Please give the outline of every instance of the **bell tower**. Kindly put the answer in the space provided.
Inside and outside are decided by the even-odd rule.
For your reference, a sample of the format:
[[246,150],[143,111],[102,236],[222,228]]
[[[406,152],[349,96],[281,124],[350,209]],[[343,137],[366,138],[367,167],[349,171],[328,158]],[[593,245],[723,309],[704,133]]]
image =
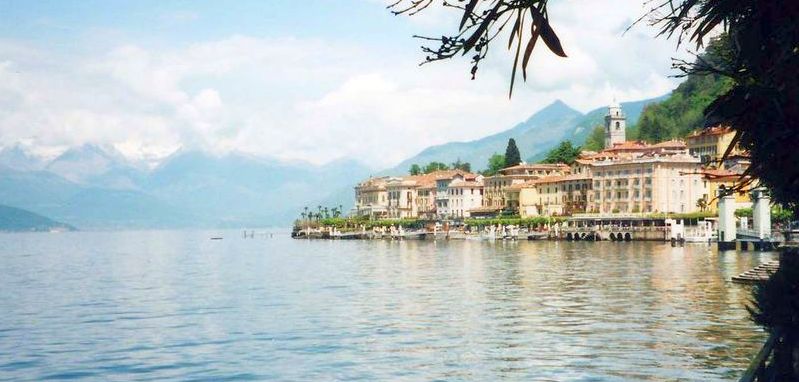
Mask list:
[[612,148],[615,143],[622,143],[626,141],[626,117],[623,112],[620,105],[614,99],[608,108],[608,113],[605,117],[605,149]]

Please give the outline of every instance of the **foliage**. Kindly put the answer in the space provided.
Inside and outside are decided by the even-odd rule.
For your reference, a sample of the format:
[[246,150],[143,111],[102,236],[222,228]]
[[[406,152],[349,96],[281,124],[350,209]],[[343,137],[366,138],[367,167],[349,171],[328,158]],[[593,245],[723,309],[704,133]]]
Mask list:
[[701,212],[703,212],[707,209],[708,205],[708,202],[706,198],[699,198],[696,202],[696,207],[700,209]]
[[297,221],[305,223],[313,221],[314,222],[319,222],[325,219],[331,218],[340,218],[343,214],[343,206],[340,205],[332,208],[327,207],[323,207],[319,205],[316,212],[310,209],[306,206],[303,211],[300,215],[300,219]]
[[413,164],[410,166],[409,173],[411,175],[419,175],[423,172],[422,171],[421,167],[417,164]]
[[771,217],[773,222],[777,222],[782,224],[786,224],[790,223],[795,215],[795,212],[788,209],[783,208],[780,206],[776,206],[771,209]]
[[[772,222],[789,223],[794,215],[794,212],[788,209],[777,206],[773,206],[770,211],[771,215]],[[753,208],[739,208],[741,209],[736,209],[734,213],[736,217],[753,217]]]
[[566,219],[562,217],[552,217],[542,216],[527,218],[521,218],[518,216],[511,216],[507,217],[484,219],[465,219],[464,224],[475,227],[482,227],[496,225],[536,226],[541,226],[558,223],[565,221]]
[[558,146],[552,149],[546,154],[546,158],[541,163],[561,163],[572,164],[578,157],[581,151],[581,147],[572,145],[571,141],[567,140],[561,142]]
[[[426,54],[425,63],[443,60],[473,52],[471,73],[474,80],[480,62],[487,56],[489,44],[497,37],[506,25],[512,25],[507,46],[515,51],[510,83],[509,96],[512,95],[517,69],[521,63],[522,76],[526,82],[527,68],[536,43],[540,38],[551,52],[561,57],[566,57],[558,37],[549,23],[548,13],[546,9],[546,0],[529,0],[525,1],[511,0],[484,1],[478,0],[465,0],[461,2],[443,2],[444,7],[456,9],[462,12],[458,32],[450,36],[432,37],[415,37],[440,44],[437,48],[421,47]],[[398,0],[389,6],[394,14],[406,14],[413,15],[429,7],[435,0]]]
[[370,229],[376,227],[383,227],[400,226],[404,228],[420,228],[424,226],[424,221],[419,219],[395,219],[375,220],[369,221],[365,223],[366,229]]
[[717,216],[716,214],[710,211],[696,211],[698,212],[678,213],[653,213],[646,215],[647,218],[654,219],[666,219],[670,218],[675,219],[679,219],[692,220],[709,218]]
[[471,164],[468,162],[462,162],[459,157],[456,161],[451,164],[451,167],[454,169],[463,171],[467,172],[471,172]]
[[592,130],[590,134],[586,139],[584,145],[581,147],[585,150],[594,151],[600,151],[604,149],[605,131],[604,127],[601,125],[596,125]]
[[688,75],[710,74],[722,76],[732,81],[732,86],[705,109],[705,126],[728,125],[737,133],[732,145],[737,143],[751,154],[750,174],[770,190],[775,200],[799,213],[799,192],[799,137],[797,124],[799,120],[799,77],[795,74],[799,63],[797,48],[799,37],[799,2],[757,2],[742,0],[730,0],[722,3],[712,2],[683,1],[671,10],[663,6],[667,14],[655,20],[664,35],[674,35],[700,45],[707,39],[708,33],[724,32],[728,37],[720,39],[717,46],[710,45],[714,53],[708,61],[699,57],[696,62],[677,61],[675,67]]
[[[690,74],[685,81],[678,86],[666,100],[646,106],[643,111],[636,125],[636,139],[654,143],[683,137],[704,125],[704,110],[711,102],[731,88],[733,81],[718,74]],[[716,46],[727,43],[726,39],[718,39],[712,41],[706,53],[701,57],[705,60],[716,60]]]
[[495,153],[490,157],[487,165],[487,169],[481,173],[485,176],[491,176],[496,174],[505,167],[505,156],[500,154]]
[[[375,227],[380,227],[401,226],[405,228],[420,228],[424,226],[424,221],[417,219],[396,219],[374,220],[370,220],[368,216],[355,216],[353,217],[336,217],[324,218],[311,225],[314,227],[334,227],[338,229],[360,229],[361,225],[367,229],[371,229]],[[295,225],[300,225],[302,222],[295,222]]]
[[504,158],[505,160],[504,167],[509,167],[517,165],[522,162],[521,155],[514,139],[510,138],[507,145],[505,154]]
[[783,254],[779,269],[765,282],[754,286],[752,293],[753,301],[746,307],[754,322],[764,327],[773,333],[777,332],[782,335],[782,339],[775,344],[773,360],[770,366],[774,367],[777,376],[775,380],[794,381],[799,377],[794,366],[794,352],[799,341],[799,248],[786,248]]
[[424,174],[428,174],[436,171],[443,170],[448,170],[449,166],[444,163],[440,162],[433,161],[424,166],[423,171]]

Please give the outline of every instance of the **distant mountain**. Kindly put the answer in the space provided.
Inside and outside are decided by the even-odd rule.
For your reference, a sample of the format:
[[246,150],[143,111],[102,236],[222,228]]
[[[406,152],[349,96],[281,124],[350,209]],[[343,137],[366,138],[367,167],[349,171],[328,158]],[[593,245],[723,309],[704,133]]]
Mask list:
[[[590,134],[593,128],[598,125],[604,126],[604,118],[607,113],[607,107],[603,106],[590,111],[582,116],[576,124],[571,132],[562,138],[564,140],[569,139],[574,145],[582,145]],[[669,96],[667,95],[638,101],[624,102],[620,104],[624,113],[627,117],[627,123],[628,139],[630,138],[630,134],[637,124],[644,109],[647,105],[656,104]],[[528,157],[527,162],[536,162],[544,158],[545,154],[551,147],[541,151]]]
[[45,161],[29,152],[22,144],[17,144],[0,149],[0,167],[6,167],[14,170],[31,171],[41,170],[45,165]]
[[[453,142],[426,148],[416,155],[381,173],[382,174],[402,174],[407,172],[409,167],[415,163],[421,165],[434,161],[450,163],[458,159],[471,163],[472,169],[477,170],[485,168],[489,157],[495,153],[504,154],[508,139],[514,138],[524,158],[531,162],[542,159],[546,152],[563,140],[568,139],[578,145],[583,143],[593,127],[603,123],[607,107],[600,107],[584,115],[561,101],[557,100],[534,114],[525,121],[507,130],[476,140],[465,142]],[[629,123],[637,121],[645,105],[662,100],[665,96],[639,101],[621,103],[622,108],[627,115]]]
[[305,205],[314,208],[318,205],[333,207],[340,205],[346,210],[352,206],[352,186],[372,171],[359,162],[351,160],[339,160],[320,166],[302,162],[290,163],[238,153],[214,155],[198,151],[178,151],[150,172],[131,164],[115,150],[92,145],[84,145],[68,150],[40,170],[17,170],[0,161],[0,201],[88,229],[270,226],[289,224]]
[[120,153],[111,146],[103,147],[91,144],[85,144],[78,147],[70,148],[50,162],[45,169],[75,183],[98,187],[117,189],[137,189],[146,176],[144,170],[135,167]]
[[508,138],[514,138],[522,154],[526,156],[534,155],[554,145],[566,134],[571,131],[583,115],[561,101],[556,101],[537,112],[525,121],[505,131],[476,140],[465,142],[454,142],[430,147],[390,169],[384,173],[398,174],[407,172],[408,168],[414,163],[422,165],[434,161],[450,163],[458,159],[471,163],[473,169],[478,170],[484,168],[490,156],[496,153],[504,154]]
[[67,224],[61,223],[35,213],[22,209],[4,205],[0,205],[0,231],[14,231],[18,232],[25,231],[41,231],[64,230],[74,230],[74,227]]

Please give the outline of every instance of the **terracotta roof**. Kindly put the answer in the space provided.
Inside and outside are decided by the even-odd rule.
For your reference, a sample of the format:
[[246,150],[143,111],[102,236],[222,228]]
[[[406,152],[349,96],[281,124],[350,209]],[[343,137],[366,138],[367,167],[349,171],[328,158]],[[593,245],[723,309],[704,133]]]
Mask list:
[[523,183],[519,183],[508,187],[508,189],[514,190],[518,190],[535,186],[535,185],[555,183],[569,181],[590,180],[591,178],[581,174],[569,174],[571,175],[557,176],[551,176],[527,181]]
[[707,169],[701,171],[700,174],[706,179],[712,181],[733,181],[737,180],[741,178],[741,174],[724,169]]
[[732,132],[731,128],[727,126],[713,126],[715,127],[706,128],[694,131],[687,138],[692,138],[700,136],[723,135]]
[[687,147],[685,142],[681,140],[668,140],[670,141],[666,141],[651,145],[651,147],[656,148],[673,148],[684,149]]
[[561,163],[552,164],[546,163],[537,163],[533,164],[521,163],[514,166],[507,167],[502,169],[501,171],[521,169],[533,169],[540,170],[565,169],[570,167],[567,164]]
[[614,144],[613,147],[605,149],[603,152],[609,152],[627,150],[635,150],[648,148],[647,144],[641,141],[625,141],[623,142]]

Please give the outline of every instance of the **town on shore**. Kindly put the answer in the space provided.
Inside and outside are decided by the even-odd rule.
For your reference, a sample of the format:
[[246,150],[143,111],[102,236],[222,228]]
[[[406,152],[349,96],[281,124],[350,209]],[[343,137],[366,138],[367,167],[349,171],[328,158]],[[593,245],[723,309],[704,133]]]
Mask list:
[[[345,218],[341,208],[314,213],[306,210],[296,222],[293,235],[297,237],[362,238],[486,237],[491,238],[564,238],[572,240],[661,240],[693,238],[699,241],[716,240],[718,195],[727,195],[730,210],[751,215],[752,201],[745,191],[730,192],[742,183],[754,182],[744,175],[750,163],[748,154],[731,144],[735,134],[731,129],[721,126],[695,131],[683,139],[652,144],[626,140],[626,117],[615,100],[608,108],[604,126],[604,149],[596,151],[577,151],[568,163],[523,163],[514,141],[510,140],[503,163],[497,166],[493,157],[489,165],[497,168],[480,173],[471,172],[470,164],[454,163],[453,168],[434,162],[424,168],[414,165],[406,176],[371,177],[355,186],[355,205]],[[740,225],[746,226],[746,215]]]

